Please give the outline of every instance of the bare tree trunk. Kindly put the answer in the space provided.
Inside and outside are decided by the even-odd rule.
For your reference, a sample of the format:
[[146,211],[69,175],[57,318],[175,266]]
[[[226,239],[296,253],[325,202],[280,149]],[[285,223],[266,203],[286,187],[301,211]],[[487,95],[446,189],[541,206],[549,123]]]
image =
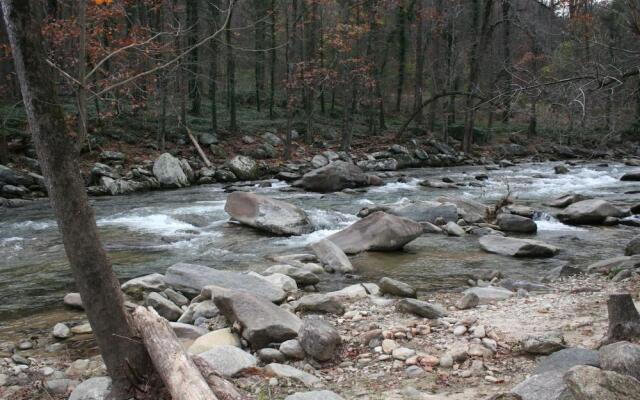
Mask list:
[[[505,78],[505,82],[504,84],[505,90],[510,90],[512,82],[511,73],[509,69],[511,65],[510,36],[511,26],[510,16],[511,0],[502,0],[502,9],[503,29],[502,43],[503,51],[503,71]],[[509,122],[511,111],[511,96],[503,96],[503,106],[502,123],[507,125]]]
[[30,129],[45,179],[49,195],[72,271],[86,311],[107,369],[113,381],[113,395],[115,399],[126,399],[133,395],[132,378],[137,377],[153,377],[153,369],[144,346],[134,339],[124,308],[124,302],[120,286],[99,237],[93,212],[89,204],[77,160],[78,151],[66,126],[62,107],[58,104],[54,82],[51,78],[56,73],[46,64],[40,23],[34,19],[33,1],[1,0],[5,22],[12,49],[15,68],[19,80]]
[[640,336],[640,315],[635,306],[631,295],[627,293],[618,293],[609,295],[607,303],[609,319],[609,324],[607,336],[605,339],[604,344],[622,341],[636,341]]
[[418,0],[417,4],[416,15],[417,20],[416,21],[417,26],[416,37],[416,45],[415,54],[416,60],[414,90],[414,112],[420,108],[415,119],[416,123],[420,126],[423,122],[423,115],[422,110],[424,79],[425,48],[424,43],[424,23],[422,13],[422,7],[421,0]]
[[[230,117],[229,129],[232,133],[237,131],[236,99],[235,62],[232,44],[232,15],[229,15],[229,22],[225,31],[227,56],[227,100]],[[232,14],[233,11],[231,8],[232,0],[228,0],[229,13]]]
[[271,0],[270,5],[270,41],[271,39],[270,48],[270,82],[269,105],[269,116],[272,120],[275,116],[274,111],[275,103],[275,83],[276,61],[276,14],[276,5],[275,0]]
[[400,0],[396,14],[396,24],[398,43],[398,71],[396,93],[396,112],[400,111],[401,107],[404,84],[406,64],[406,19],[407,19],[404,0]]
[[255,94],[256,108],[259,113],[261,111],[262,99],[264,90],[265,62],[265,56],[266,12],[266,7],[265,0],[255,0],[255,36],[254,40],[255,48]]
[[[201,112],[201,101],[199,67],[199,48],[195,48],[190,51],[188,63],[189,77],[188,85],[189,97],[192,101],[190,112],[198,116]],[[198,41],[199,33],[199,19],[198,14],[199,4],[199,0],[187,0],[187,18],[188,36],[187,40],[188,48],[193,48]]]
[[[217,111],[218,113],[217,104],[217,89],[218,67],[218,45],[216,40],[211,40],[209,43],[209,47],[211,55],[209,70],[209,95],[211,111],[211,125],[213,134],[217,132],[218,128]],[[219,0],[211,0],[210,5],[211,21],[213,22],[211,32],[212,33],[216,30],[219,22]]]
[[86,42],[86,14],[87,0],[78,0],[78,27],[80,31],[79,36],[78,67],[78,76],[79,86],[77,94],[78,108],[78,144],[80,149],[83,149],[88,140],[87,113],[87,92],[86,87],[87,83],[86,74],[87,61]]

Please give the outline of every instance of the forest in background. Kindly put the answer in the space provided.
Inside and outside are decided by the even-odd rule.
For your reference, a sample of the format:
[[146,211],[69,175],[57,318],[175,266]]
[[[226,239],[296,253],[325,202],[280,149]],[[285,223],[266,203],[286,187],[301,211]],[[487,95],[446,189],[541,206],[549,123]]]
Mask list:
[[[325,141],[348,150],[355,139],[389,135],[398,140],[425,135],[448,142],[460,140],[461,149],[469,153],[473,142],[485,143],[499,133],[517,133],[531,140],[549,138],[559,143],[600,142],[614,138],[635,139],[640,132],[640,0],[114,0],[38,0],[49,63],[58,73],[54,79],[80,146],[88,151],[114,140],[134,145],[145,143],[158,150],[184,140],[185,125],[205,144],[269,130],[283,134],[296,130],[306,144]],[[9,150],[30,141],[5,31],[0,28],[0,162],[6,162]]]

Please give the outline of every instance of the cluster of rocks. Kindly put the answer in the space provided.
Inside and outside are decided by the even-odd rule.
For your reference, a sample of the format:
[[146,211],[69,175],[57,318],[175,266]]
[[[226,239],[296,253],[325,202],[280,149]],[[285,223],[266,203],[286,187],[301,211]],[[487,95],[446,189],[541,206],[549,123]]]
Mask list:
[[[44,178],[40,175],[34,172],[25,172],[10,168],[0,164],[0,207],[6,207],[10,208],[19,207],[25,204],[31,199],[46,196],[46,187],[44,183]],[[37,160],[29,159],[35,167],[39,166]]]

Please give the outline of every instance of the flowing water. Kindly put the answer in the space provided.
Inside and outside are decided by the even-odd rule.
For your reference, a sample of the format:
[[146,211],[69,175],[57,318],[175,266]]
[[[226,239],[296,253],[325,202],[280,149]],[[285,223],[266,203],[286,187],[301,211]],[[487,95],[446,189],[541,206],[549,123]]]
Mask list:
[[[305,246],[357,221],[356,214],[361,208],[375,204],[432,199],[441,195],[457,195],[490,204],[510,191],[519,204],[530,205],[543,211],[537,218],[539,230],[536,238],[561,247],[563,252],[550,260],[528,260],[508,258],[485,253],[480,250],[475,236],[452,238],[439,235],[425,235],[408,245],[403,253],[368,253],[357,256],[352,260],[360,276],[350,277],[331,275],[322,279],[321,290],[335,289],[357,281],[371,281],[387,275],[409,282],[423,291],[462,287],[473,271],[497,269],[512,277],[537,279],[564,259],[579,265],[622,254],[624,245],[637,228],[627,227],[571,227],[560,223],[550,215],[557,211],[542,206],[543,201],[571,191],[605,198],[624,208],[640,201],[640,194],[628,193],[640,190],[640,183],[618,181],[620,176],[632,168],[617,164],[599,168],[596,164],[582,164],[573,168],[569,175],[554,175],[552,163],[528,164],[487,172],[490,178],[479,187],[470,186],[448,190],[425,188],[418,185],[420,179],[449,177],[458,182],[477,182],[473,176],[486,171],[481,167],[458,167],[443,169],[418,169],[402,171],[408,178],[406,183],[396,183],[397,176],[386,178],[386,185],[356,194],[318,194],[293,191],[283,182],[273,181],[271,187],[255,187],[257,192],[297,204],[308,212],[316,230],[308,235],[288,238],[269,236],[229,222],[224,209],[226,194],[220,185],[200,186],[181,190],[152,192],[118,197],[105,197],[92,199],[101,235],[119,277],[123,280],[154,272],[162,273],[172,264],[178,262],[198,263],[222,269],[261,271],[269,266],[266,255],[304,251]],[[19,317],[52,314],[60,311],[64,294],[75,289],[54,219],[46,201],[40,201],[24,208],[0,212],[0,321],[9,325]]]

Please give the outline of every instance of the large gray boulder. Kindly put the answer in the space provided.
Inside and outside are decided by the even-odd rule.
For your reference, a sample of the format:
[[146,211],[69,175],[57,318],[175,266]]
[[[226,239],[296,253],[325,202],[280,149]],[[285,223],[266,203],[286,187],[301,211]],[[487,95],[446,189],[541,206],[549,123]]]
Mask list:
[[519,239],[508,237],[504,237],[496,235],[488,235],[480,237],[479,241],[480,247],[487,252],[516,257],[543,258],[553,257],[560,250],[556,247],[540,241],[525,239]]
[[628,375],[640,380],[640,345],[624,341],[606,345],[599,349],[599,357],[601,366],[603,369],[617,372],[621,374]]
[[572,204],[559,213],[557,215],[558,219],[564,223],[580,225],[583,224],[591,224],[593,225],[602,224],[606,218],[611,217],[619,218],[624,216],[624,212],[607,201],[599,199],[592,199],[590,200],[585,200]]
[[327,238],[339,247],[347,254],[354,254],[366,251],[393,251],[402,249],[408,243],[422,235],[423,229],[419,223],[405,218],[399,217],[382,212],[375,212]]
[[324,320],[316,319],[306,319],[298,334],[298,339],[302,347],[307,354],[318,361],[327,361],[333,358],[341,343],[341,338],[337,330]]
[[355,188],[369,186],[369,180],[366,174],[357,166],[351,163],[343,161],[335,161],[323,167],[315,169],[305,174],[296,184],[309,191],[319,192],[323,193],[339,191],[346,188]]
[[212,285],[230,289],[236,289],[245,290],[273,302],[281,302],[286,297],[286,293],[281,289],[263,279],[243,273],[230,271],[223,271],[199,265],[182,263],[177,263],[167,269],[165,280],[166,284],[186,294],[199,294],[204,287]]
[[278,235],[300,235],[311,232],[313,229],[312,225],[305,211],[289,203],[253,193],[239,191],[235,191],[228,196],[225,206],[225,211],[234,219],[241,223],[263,231]]
[[243,370],[257,366],[257,359],[252,355],[233,345],[220,345],[209,350],[198,354],[206,363],[226,377],[232,377],[243,371]]
[[179,160],[170,154],[168,153],[164,153],[155,160],[153,167],[153,173],[160,184],[165,187],[177,187],[177,188],[189,186],[189,181],[183,170]]
[[568,348],[557,351],[548,356],[543,358],[538,364],[534,372],[536,374],[554,371],[566,372],[571,368],[580,365],[588,365],[598,367],[600,366],[599,355],[598,351],[582,348],[575,347],[573,348]]
[[513,214],[499,214],[497,218],[497,224],[501,230],[506,232],[527,233],[533,233],[537,232],[537,225],[532,219],[525,217]]
[[564,380],[575,400],[640,400],[640,381],[630,376],[619,374],[613,371],[606,371],[590,366],[577,366],[568,371],[564,376]]
[[326,239],[323,239],[311,245],[311,248],[320,262],[326,266],[329,270],[342,273],[346,273],[353,272],[354,269],[349,259],[341,249],[331,241]]
[[530,377],[513,388],[511,392],[521,396],[522,400],[576,400],[571,394],[569,389],[563,379],[564,372],[560,371],[552,371],[550,372],[534,375]]
[[12,169],[3,165],[0,165],[0,187],[4,185],[23,186],[27,186],[27,187],[36,183],[35,179],[31,175],[18,171]]
[[227,166],[232,173],[240,180],[253,180],[258,179],[258,166],[256,162],[251,158],[246,156],[238,155],[227,161]]
[[280,343],[297,337],[303,322],[294,314],[277,306],[265,299],[255,296],[249,292],[241,290],[227,290],[215,295],[214,302],[221,312],[231,323],[238,324],[242,330],[242,337],[248,341],[253,349],[260,349],[266,347],[271,343]]

